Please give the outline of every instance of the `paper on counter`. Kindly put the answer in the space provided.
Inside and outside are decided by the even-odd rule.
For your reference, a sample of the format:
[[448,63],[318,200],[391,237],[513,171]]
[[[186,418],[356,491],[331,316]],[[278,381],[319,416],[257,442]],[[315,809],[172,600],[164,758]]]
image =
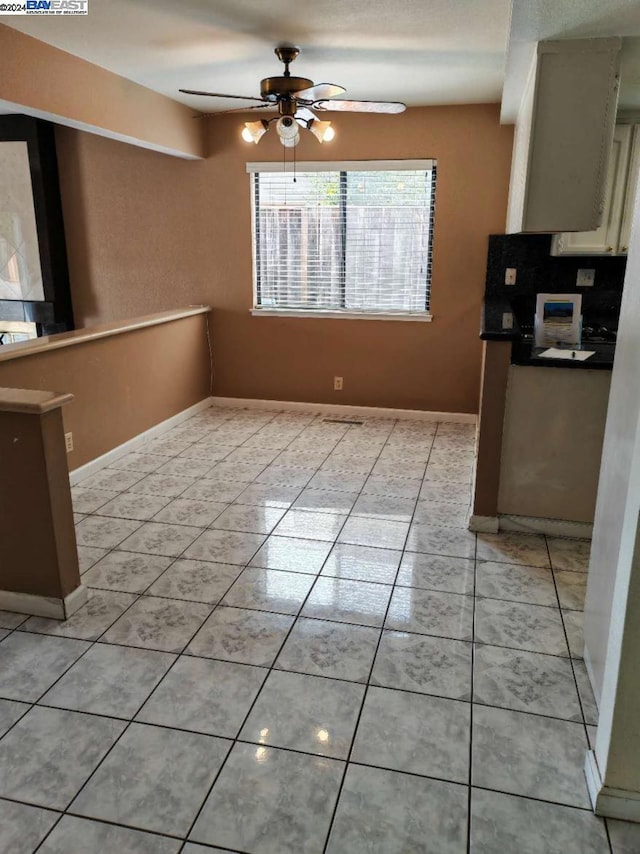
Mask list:
[[537,355],[543,358],[558,359],[572,361],[584,361],[596,353],[596,351],[573,350],[569,349],[550,348]]

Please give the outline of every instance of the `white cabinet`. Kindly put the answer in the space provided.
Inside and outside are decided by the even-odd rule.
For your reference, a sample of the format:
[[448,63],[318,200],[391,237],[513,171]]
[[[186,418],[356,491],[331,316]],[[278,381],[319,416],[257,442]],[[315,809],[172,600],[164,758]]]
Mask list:
[[538,42],[536,60],[531,71],[516,123],[507,222],[508,233],[583,231],[599,228],[603,214],[603,199],[617,107],[620,38],[596,38],[588,39]]
[[616,126],[605,188],[603,221],[599,228],[592,231],[555,234],[552,243],[551,255],[627,255],[632,217],[640,166],[640,125],[625,124]]

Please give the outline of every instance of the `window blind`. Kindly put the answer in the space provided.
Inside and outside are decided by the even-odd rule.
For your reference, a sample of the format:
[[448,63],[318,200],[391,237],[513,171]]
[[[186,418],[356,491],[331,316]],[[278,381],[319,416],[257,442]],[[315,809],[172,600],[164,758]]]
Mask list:
[[256,308],[359,313],[425,313],[429,310],[436,169],[434,161],[421,161],[418,168],[407,165],[381,169],[374,166],[344,169],[342,164],[323,164],[323,169],[309,169],[310,164],[303,164],[296,174],[268,169],[252,168],[255,241]]

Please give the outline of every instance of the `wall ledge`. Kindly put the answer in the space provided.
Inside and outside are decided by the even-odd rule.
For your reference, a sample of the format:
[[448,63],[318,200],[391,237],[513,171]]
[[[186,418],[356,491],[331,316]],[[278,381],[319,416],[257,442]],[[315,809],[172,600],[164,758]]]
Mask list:
[[201,305],[147,315],[139,318],[107,324],[102,324],[77,330],[46,336],[28,341],[0,346],[0,363],[7,361],[57,349],[85,343],[102,338],[129,332],[210,312],[212,307],[205,305]]
[[71,402],[73,398],[73,394],[28,389],[0,388],[0,412],[8,412],[28,414],[41,414],[60,407]]

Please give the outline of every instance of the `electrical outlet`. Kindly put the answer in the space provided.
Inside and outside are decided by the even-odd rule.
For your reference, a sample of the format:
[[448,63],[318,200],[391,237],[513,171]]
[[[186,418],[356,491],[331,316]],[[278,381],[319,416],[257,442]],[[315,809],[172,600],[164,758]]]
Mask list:
[[343,378],[341,377],[335,376],[334,379],[334,390],[339,391],[343,390]]
[[576,282],[576,287],[591,287],[594,285],[595,277],[595,269],[578,269],[577,273]]
[[510,312],[503,312],[502,317],[502,326],[503,330],[509,330],[513,329],[513,314]]
[[65,444],[67,453],[73,451],[74,447],[73,440],[73,436],[72,432],[64,433],[65,437]]
[[516,281],[517,269],[515,268],[506,268],[505,273],[505,285],[515,285]]

